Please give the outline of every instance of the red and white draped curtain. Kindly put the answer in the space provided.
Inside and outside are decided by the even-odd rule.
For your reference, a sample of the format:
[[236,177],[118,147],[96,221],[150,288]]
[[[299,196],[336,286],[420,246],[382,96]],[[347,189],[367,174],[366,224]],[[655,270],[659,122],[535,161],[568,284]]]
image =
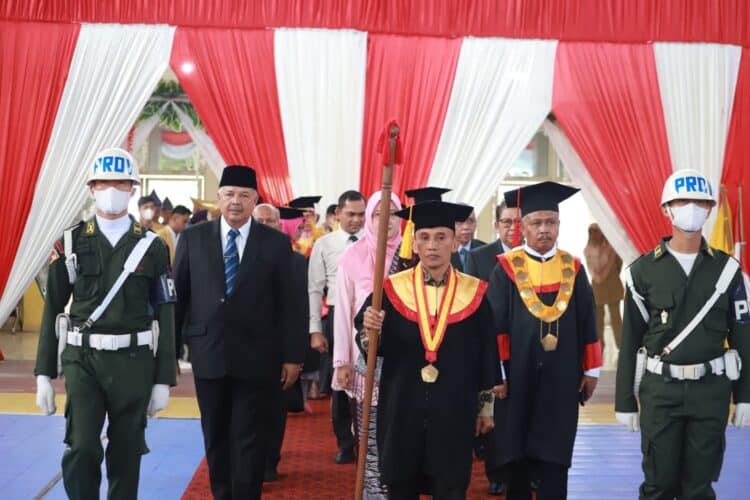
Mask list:
[[[481,206],[490,199],[511,164],[542,125],[608,238],[627,261],[652,247],[670,227],[658,210],[662,182],[676,168],[697,168],[715,184],[726,183],[733,211],[737,215],[739,185],[750,185],[746,139],[750,131],[750,60],[748,56],[750,5],[742,0],[707,2],[703,0],[583,0],[486,0],[418,3],[377,0],[326,1],[319,0],[200,2],[196,0],[163,0],[152,5],[135,0],[105,3],[83,0],[64,2],[7,0],[0,8],[0,203],[8,222],[0,250],[0,321],[11,310],[86,197],[86,167],[97,150],[123,142],[164,69],[170,64],[207,128],[187,131],[215,169],[226,163],[245,163],[258,169],[262,197],[278,205],[295,196],[319,194],[330,204],[342,190],[358,188],[368,195],[379,187],[380,166],[375,149],[384,124],[395,118],[401,126],[405,163],[396,169],[394,192],[429,184],[454,188],[447,198]],[[750,202],[744,204],[744,221],[750,220]]]

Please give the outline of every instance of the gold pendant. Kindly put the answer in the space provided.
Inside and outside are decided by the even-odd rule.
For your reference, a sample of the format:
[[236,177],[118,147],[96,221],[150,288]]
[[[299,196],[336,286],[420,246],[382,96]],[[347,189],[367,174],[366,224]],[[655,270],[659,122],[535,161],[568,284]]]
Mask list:
[[549,333],[543,336],[540,341],[544,351],[547,352],[556,351],[558,342],[558,337]]
[[438,377],[439,373],[438,369],[431,363],[421,368],[421,376],[422,380],[426,383],[435,383]]

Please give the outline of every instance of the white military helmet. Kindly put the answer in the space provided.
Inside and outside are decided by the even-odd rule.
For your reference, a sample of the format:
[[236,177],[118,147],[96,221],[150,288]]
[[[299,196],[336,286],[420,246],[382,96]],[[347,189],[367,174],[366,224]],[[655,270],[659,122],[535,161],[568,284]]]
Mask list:
[[139,169],[137,163],[130,153],[120,148],[108,148],[98,153],[90,167],[87,184],[97,180],[129,180],[136,184],[140,184],[139,173]]
[[663,188],[661,203],[662,206],[671,201],[679,199],[694,200],[703,200],[715,203],[712,187],[707,177],[695,170],[689,169],[682,169],[674,172],[666,181]]

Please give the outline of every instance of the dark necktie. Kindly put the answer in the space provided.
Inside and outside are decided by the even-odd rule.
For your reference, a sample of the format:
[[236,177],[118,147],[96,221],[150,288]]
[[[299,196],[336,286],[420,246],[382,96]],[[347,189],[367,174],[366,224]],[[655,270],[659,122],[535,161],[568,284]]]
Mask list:
[[223,256],[224,260],[225,274],[225,288],[227,296],[231,296],[233,290],[240,259],[236,243],[236,238],[241,233],[236,229],[232,228],[228,233],[229,237]]
[[358,237],[357,236],[352,234],[352,235],[349,236],[348,241],[350,242],[354,242],[358,241]]
[[467,260],[468,251],[465,247],[461,247],[459,251],[459,255],[462,266],[462,269],[466,270]]

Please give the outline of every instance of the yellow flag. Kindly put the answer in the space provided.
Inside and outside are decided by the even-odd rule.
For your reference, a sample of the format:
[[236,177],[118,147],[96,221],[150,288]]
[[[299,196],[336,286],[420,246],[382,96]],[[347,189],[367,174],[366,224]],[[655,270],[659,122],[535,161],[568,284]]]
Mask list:
[[721,250],[733,256],[735,243],[733,236],[733,229],[731,208],[729,205],[725,187],[723,184],[720,190],[720,197],[716,221],[712,233],[710,241],[710,246]]

